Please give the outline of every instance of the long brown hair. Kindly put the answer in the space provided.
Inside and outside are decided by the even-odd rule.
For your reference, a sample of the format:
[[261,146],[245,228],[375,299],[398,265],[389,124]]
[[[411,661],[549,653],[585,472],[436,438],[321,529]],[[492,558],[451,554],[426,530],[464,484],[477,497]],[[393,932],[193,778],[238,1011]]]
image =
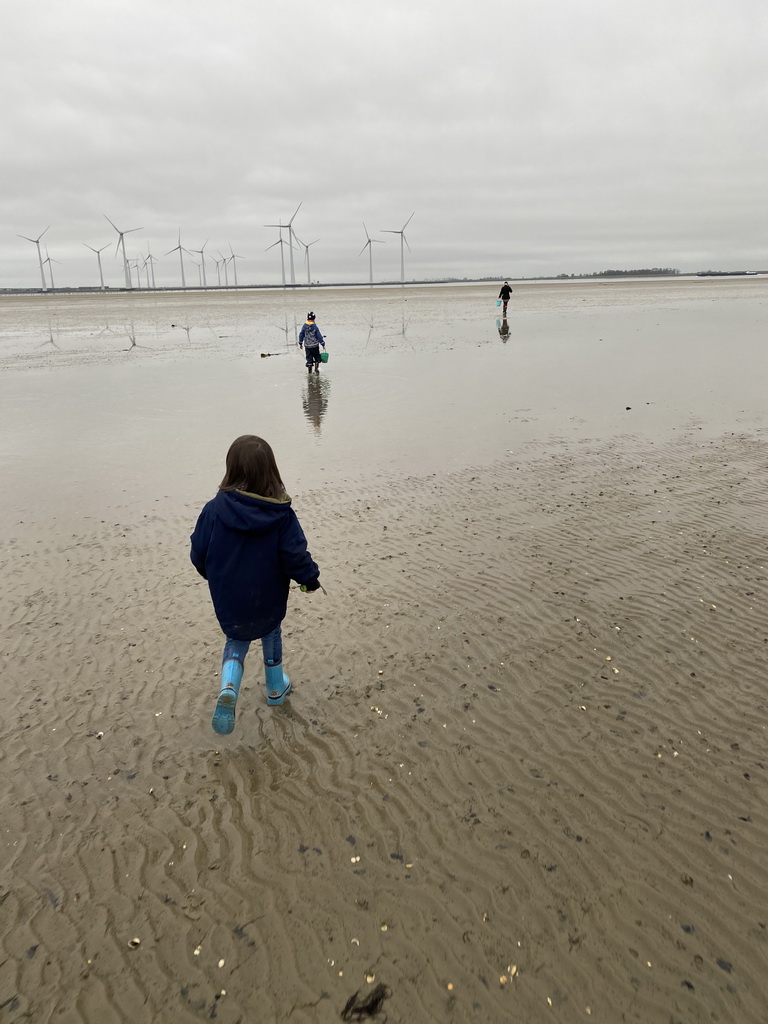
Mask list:
[[287,499],[286,489],[281,479],[272,448],[266,441],[256,435],[241,435],[231,445],[226,456],[226,472],[219,489],[225,491],[240,490],[280,500]]

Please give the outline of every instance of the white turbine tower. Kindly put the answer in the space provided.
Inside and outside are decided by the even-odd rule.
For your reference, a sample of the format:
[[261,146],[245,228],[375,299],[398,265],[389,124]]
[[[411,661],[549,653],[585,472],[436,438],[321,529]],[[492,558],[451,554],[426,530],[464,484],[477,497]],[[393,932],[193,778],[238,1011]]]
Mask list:
[[[296,237],[292,227],[293,222],[302,204],[303,200],[299,205],[287,224],[283,225],[281,220],[276,224],[263,225],[266,227],[277,227],[280,232],[280,237],[282,241],[282,231],[287,228],[289,233],[288,242],[290,249],[290,263],[291,285],[295,287],[295,276],[293,254],[294,245],[293,241]],[[281,259],[283,251],[281,245]],[[282,285],[285,286],[285,280]]]
[[367,241],[359,253],[361,256],[367,247],[369,251],[369,277],[370,285],[373,285],[372,254],[372,246],[374,242],[381,244],[386,244],[381,240],[370,239],[365,223],[363,222],[364,229],[366,234]]
[[204,258],[204,251],[205,247],[208,243],[208,239],[199,250],[189,250],[190,252],[199,254],[201,257],[200,267],[202,272],[201,277],[202,287],[207,288],[206,276]]
[[411,253],[410,247],[405,236],[405,229],[416,212],[414,211],[407,220],[401,229],[397,230],[387,229],[381,229],[386,233],[400,234],[401,273],[401,283],[404,284],[404,242]]
[[186,286],[182,253],[185,251],[181,245],[180,238],[180,230],[179,228],[178,239],[178,243],[176,247],[172,248],[169,252],[165,254],[166,256],[178,250],[180,259],[180,263],[182,284],[182,288],[186,290]]
[[82,243],[97,255],[97,259],[100,278],[100,285],[102,290],[105,290],[102,266],[100,255],[101,252],[108,248],[108,244],[100,249],[95,249],[86,243]]
[[238,286],[236,263],[236,259],[244,259],[245,257],[234,253],[233,249],[230,242],[230,249],[231,255],[229,258],[232,263],[233,268],[234,280],[235,287],[239,287]]
[[125,287],[132,290],[132,281],[129,267],[125,249],[124,235],[135,231],[142,230],[142,227],[120,231],[105,213],[104,216],[117,232],[119,237],[115,253],[117,255],[118,250],[122,248],[125,282]]
[[40,247],[40,241],[50,227],[50,224],[41,235],[34,239],[24,236],[18,235],[18,236],[35,244],[37,249],[42,286],[42,290],[46,291],[47,287]]
[[321,239],[317,239],[309,243],[304,243],[297,237],[296,239],[304,249],[305,255],[305,260],[307,268],[307,286],[311,288],[311,282],[310,261],[309,250],[310,246],[315,244]]

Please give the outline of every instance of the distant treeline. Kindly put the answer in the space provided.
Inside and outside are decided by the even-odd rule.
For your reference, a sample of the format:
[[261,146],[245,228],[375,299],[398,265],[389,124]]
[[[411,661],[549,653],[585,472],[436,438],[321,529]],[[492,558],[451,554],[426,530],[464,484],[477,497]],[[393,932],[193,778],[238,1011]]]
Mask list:
[[658,276],[673,276],[681,274],[678,268],[662,268],[656,267],[654,268],[648,268],[628,270],[618,270],[610,269],[588,274],[563,274],[557,275],[557,279],[566,279],[613,277]]

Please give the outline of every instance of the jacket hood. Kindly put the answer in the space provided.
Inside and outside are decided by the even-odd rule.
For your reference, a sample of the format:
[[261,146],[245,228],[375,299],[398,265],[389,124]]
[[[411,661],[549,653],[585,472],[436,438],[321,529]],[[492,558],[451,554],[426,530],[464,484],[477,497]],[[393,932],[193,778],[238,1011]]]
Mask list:
[[258,533],[273,529],[279,520],[290,512],[291,498],[280,501],[239,491],[219,491],[214,499],[215,513],[225,527],[235,530]]

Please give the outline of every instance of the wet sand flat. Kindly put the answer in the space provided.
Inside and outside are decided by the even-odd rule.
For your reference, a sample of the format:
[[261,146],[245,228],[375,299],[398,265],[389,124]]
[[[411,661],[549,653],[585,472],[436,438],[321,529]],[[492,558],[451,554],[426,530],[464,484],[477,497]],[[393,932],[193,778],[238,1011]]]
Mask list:
[[[317,381],[309,380],[290,342],[304,307],[285,299],[224,298],[176,297],[158,312],[151,296],[119,298],[134,311],[133,343],[98,347],[96,314],[65,306],[25,307],[0,356],[2,491],[2,844],[0,848],[0,1021],[336,1021],[351,994],[387,985],[389,1021],[765,1021],[767,1000],[766,629],[765,608],[768,454],[763,386],[766,284],[758,281],[520,287],[503,342],[488,289],[407,289],[369,298],[354,292],[312,296],[332,357]],[[209,731],[222,642],[205,587],[188,562],[187,539],[200,506],[215,491],[227,443],[245,429],[271,438],[328,591],[327,597],[293,594],[284,626],[285,664],[296,689],[283,708],[266,707],[256,649],[249,655],[235,733],[223,739]],[[37,333],[53,307],[70,328]],[[207,314],[213,338],[188,324]]]

